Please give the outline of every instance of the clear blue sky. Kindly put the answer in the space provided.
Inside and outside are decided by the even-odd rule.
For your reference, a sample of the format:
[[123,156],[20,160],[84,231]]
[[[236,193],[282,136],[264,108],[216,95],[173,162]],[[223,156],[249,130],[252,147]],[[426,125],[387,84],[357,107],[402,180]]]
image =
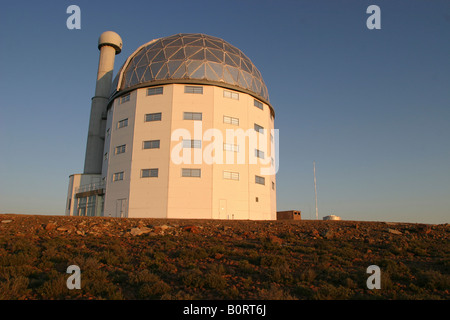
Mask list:
[[[316,160],[319,217],[333,213],[347,220],[357,220],[447,223],[450,219],[450,1],[365,1],[361,0],[307,1],[213,1],[82,1],[69,1],[11,1],[3,3],[0,13],[0,213],[64,214],[69,174],[82,172],[91,99],[94,93],[98,57],[97,40],[102,31],[113,30],[120,34],[124,42],[123,52],[116,58],[116,71],[136,48],[152,39],[179,33],[204,33],[222,38],[241,49],[261,71],[276,113],[275,125],[280,131],[280,168],[277,178],[277,210],[299,209],[306,219],[315,217],[314,206],[313,161]],[[366,9],[371,3],[381,7],[381,30],[368,30]],[[66,8],[73,3],[81,8],[81,30],[68,30]]]

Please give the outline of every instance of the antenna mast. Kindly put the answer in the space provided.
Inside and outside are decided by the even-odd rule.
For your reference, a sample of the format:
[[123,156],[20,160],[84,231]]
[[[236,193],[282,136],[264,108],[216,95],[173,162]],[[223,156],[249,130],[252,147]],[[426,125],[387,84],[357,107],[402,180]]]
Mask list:
[[318,220],[318,215],[317,198],[317,193],[316,182],[315,165],[315,161],[313,161],[314,175],[314,181],[315,197],[315,204],[316,216],[316,220]]

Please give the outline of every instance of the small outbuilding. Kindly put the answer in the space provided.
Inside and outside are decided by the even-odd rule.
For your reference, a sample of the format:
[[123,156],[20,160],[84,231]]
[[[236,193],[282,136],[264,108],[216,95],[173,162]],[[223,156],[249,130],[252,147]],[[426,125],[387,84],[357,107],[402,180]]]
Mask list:
[[301,211],[294,210],[290,210],[288,211],[281,211],[277,212],[277,220],[301,220]]

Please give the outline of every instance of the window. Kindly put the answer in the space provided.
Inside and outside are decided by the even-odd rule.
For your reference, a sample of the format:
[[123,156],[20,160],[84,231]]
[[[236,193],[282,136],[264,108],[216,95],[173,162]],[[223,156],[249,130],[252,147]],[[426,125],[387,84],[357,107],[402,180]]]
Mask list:
[[184,112],[183,117],[184,120],[202,120],[202,113],[196,112]]
[[78,212],[78,216],[86,216],[86,211],[87,197],[80,197],[82,198],[78,198],[78,202],[77,206]]
[[118,121],[117,128],[121,128],[129,126],[128,125],[128,118]]
[[145,117],[145,122],[157,121],[161,121],[162,115],[161,113],[153,113],[149,114],[146,114]]
[[264,134],[264,128],[261,126],[255,123],[254,126],[254,130],[260,133]]
[[239,100],[239,93],[234,92],[226,90],[224,90],[223,93],[223,97],[232,99]]
[[113,181],[119,181],[123,180],[123,178],[124,172],[122,171],[123,172],[118,172],[113,174]]
[[183,148],[201,148],[201,140],[183,140]]
[[230,151],[239,152],[239,145],[230,144],[224,143],[224,150],[226,151]]
[[199,86],[185,86],[184,92],[186,93],[197,94],[203,94],[203,87]]
[[105,153],[104,156],[104,161],[106,161],[108,157],[108,153]]
[[109,137],[110,135],[110,129],[109,127],[106,131],[106,137]]
[[88,197],[87,196],[86,214],[88,216],[95,216],[96,206],[96,195],[93,195]]
[[259,198],[257,197],[255,197],[255,202],[259,202]]
[[254,102],[254,106],[262,110],[263,110],[263,104],[259,101],[255,99]]
[[228,116],[224,116],[223,118],[223,122],[227,124],[237,125],[238,127],[239,123],[239,119],[237,118],[232,117]]
[[272,180],[272,188],[274,191],[275,187],[275,184]]
[[156,149],[160,148],[160,140],[151,140],[149,141],[144,141],[143,144],[143,149]]
[[130,94],[126,94],[128,95],[125,95],[120,98],[120,102],[121,104],[130,100]]
[[201,177],[201,169],[193,169],[183,168],[182,171],[182,177]]
[[119,145],[121,146],[117,146],[115,149],[115,153],[116,155],[119,154],[124,153],[126,150],[126,145]]
[[141,172],[141,178],[147,178],[154,177],[158,177],[158,168],[153,168],[155,169],[142,169]]
[[263,185],[265,185],[265,178],[260,176],[255,175],[255,183]]
[[255,150],[255,156],[259,158],[264,159],[264,152],[260,150],[256,149]]
[[157,87],[153,88],[148,88],[147,91],[147,96],[154,95],[158,95],[163,94],[163,87]]
[[239,172],[223,171],[223,178],[226,179],[230,180],[234,180],[238,181],[239,179]]

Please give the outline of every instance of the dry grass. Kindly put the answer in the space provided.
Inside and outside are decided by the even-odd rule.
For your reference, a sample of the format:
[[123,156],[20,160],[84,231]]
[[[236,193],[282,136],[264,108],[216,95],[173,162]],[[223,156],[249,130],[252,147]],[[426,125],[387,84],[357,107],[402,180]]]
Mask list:
[[[7,215],[0,215],[0,221],[13,220],[8,223],[0,223],[0,299],[308,299],[449,299],[450,282],[449,225],[389,224],[378,222],[326,221],[257,221],[233,221],[124,219]],[[367,266],[377,264],[382,270],[382,289],[370,290],[366,288]],[[67,266],[77,264],[81,270],[81,290],[70,290],[66,288]],[[145,227],[153,231],[137,236],[130,235],[130,229]],[[400,231],[401,235],[391,233],[389,229]]]

